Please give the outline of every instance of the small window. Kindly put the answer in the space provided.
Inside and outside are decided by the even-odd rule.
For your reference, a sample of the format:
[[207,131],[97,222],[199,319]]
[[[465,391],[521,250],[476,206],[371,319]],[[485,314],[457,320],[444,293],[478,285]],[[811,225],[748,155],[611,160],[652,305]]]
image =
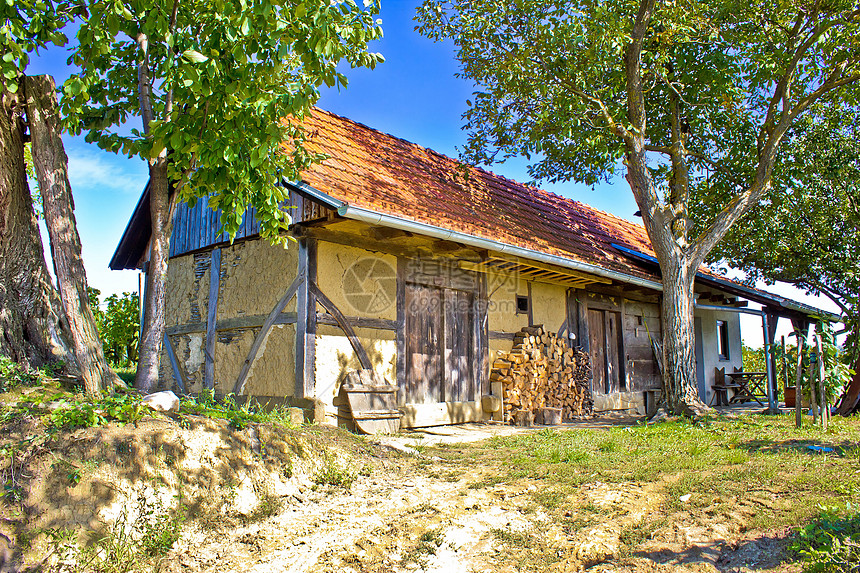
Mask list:
[[517,295],[516,298],[517,310],[517,314],[528,314],[529,310],[529,300],[528,296],[522,295]]
[[719,352],[719,359],[725,361],[729,360],[730,356],[729,347],[729,337],[728,324],[726,321],[718,320],[717,323],[718,348]]

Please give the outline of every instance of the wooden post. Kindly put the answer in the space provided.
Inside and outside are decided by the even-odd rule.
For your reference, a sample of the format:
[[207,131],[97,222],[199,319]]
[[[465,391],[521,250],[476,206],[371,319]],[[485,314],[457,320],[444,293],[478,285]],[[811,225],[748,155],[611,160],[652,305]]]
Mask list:
[[184,382],[172,342],[168,334],[165,332],[163,339],[164,348],[171,366],[172,372],[179,390],[183,394],[187,391]]
[[[808,370],[808,375],[810,386],[810,403],[813,419],[813,424],[818,422],[817,389],[815,368],[815,364],[811,361],[810,362]],[[815,352],[813,328],[810,328],[809,333],[810,341],[809,339],[810,352]],[[822,359],[816,354],[815,356],[817,360]]]
[[782,356],[781,363],[782,361],[783,381],[783,392],[789,384],[789,377],[787,369],[786,350],[786,343],[785,336],[781,337],[782,352]]
[[818,373],[818,379],[820,396],[821,414],[821,425],[823,430],[826,430],[828,426],[829,410],[829,405],[826,396],[826,388],[825,381],[826,375],[823,357],[822,339],[820,334],[818,334],[816,342],[817,351],[819,356]]
[[397,350],[396,365],[396,384],[400,390],[397,395],[398,405],[403,406],[405,402],[407,380],[406,363],[407,354],[406,343],[406,312],[405,303],[406,273],[407,259],[402,256],[397,256],[396,284],[396,345]]
[[800,330],[797,330],[797,360],[796,373],[795,396],[795,420],[797,429],[802,427],[802,390],[803,364],[804,338]]
[[214,361],[215,343],[217,339],[216,323],[217,321],[217,309],[220,283],[221,249],[216,247],[211,253],[210,268],[210,279],[207,312],[207,318],[204,360],[204,367],[203,388],[212,390],[215,386],[214,371]]
[[771,338],[771,333],[770,316],[764,308],[761,312],[763,326],[764,342],[764,350],[766,366],[768,407],[766,412],[770,414],[777,413],[778,409],[775,402],[774,392],[775,388],[774,363],[772,355]]
[[299,238],[299,249],[298,272],[300,276],[304,275],[306,279],[297,292],[297,324],[296,331],[295,392],[297,397],[307,398],[314,396],[315,386],[315,350],[316,326],[316,295],[310,290],[309,283],[316,282],[317,248],[316,238]]

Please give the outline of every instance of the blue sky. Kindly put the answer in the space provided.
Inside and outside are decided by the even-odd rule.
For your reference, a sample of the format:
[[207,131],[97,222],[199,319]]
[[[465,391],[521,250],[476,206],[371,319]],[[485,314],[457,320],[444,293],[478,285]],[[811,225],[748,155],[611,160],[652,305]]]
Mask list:
[[[374,50],[382,53],[387,60],[374,70],[346,70],[350,87],[344,91],[329,90],[324,93],[318,106],[367,125],[454,157],[465,140],[461,116],[473,89],[466,81],[454,77],[459,69],[451,43],[434,43],[415,32],[413,17],[417,2],[388,0],[382,4],[384,39],[376,43]],[[146,181],[147,169],[144,162],[105,152],[79,137],[64,136],[69,160],[70,178],[74,194],[78,227],[82,240],[89,284],[106,294],[137,290],[138,274],[132,271],[110,271],[107,265]],[[638,209],[626,181],[620,177],[610,183],[595,188],[575,183],[540,185],[547,190],[582,201],[626,219],[639,221],[632,214]],[[29,74],[51,73],[59,85],[72,73],[66,64],[68,52],[53,48],[34,58],[28,70]],[[525,160],[510,160],[505,164],[493,166],[492,171],[519,181],[529,181]],[[750,335],[750,344],[761,339],[760,327],[744,328]],[[813,301],[795,292],[792,296],[831,309],[826,301]]]

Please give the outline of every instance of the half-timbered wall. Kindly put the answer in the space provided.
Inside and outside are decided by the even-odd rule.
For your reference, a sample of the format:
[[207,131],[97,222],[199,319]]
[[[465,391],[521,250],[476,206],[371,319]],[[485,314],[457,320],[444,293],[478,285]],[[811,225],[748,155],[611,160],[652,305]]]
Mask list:
[[[166,327],[170,348],[165,347],[160,365],[162,378],[169,387],[184,388],[185,392],[197,393],[207,385],[207,349],[211,348],[210,385],[219,395],[231,392],[256,336],[270,311],[296,276],[297,262],[297,246],[291,242],[287,247],[273,246],[261,239],[250,239],[219,248],[211,248],[171,258],[168,267],[166,311]],[[244,393],[251,396],[282,397],[294,395],[295,327],[296,305],[293,299],[279,317],[259,351],[262,359],[256,361],[248,376]],[[180,374],[181,382],[176,379],[175,370]]]

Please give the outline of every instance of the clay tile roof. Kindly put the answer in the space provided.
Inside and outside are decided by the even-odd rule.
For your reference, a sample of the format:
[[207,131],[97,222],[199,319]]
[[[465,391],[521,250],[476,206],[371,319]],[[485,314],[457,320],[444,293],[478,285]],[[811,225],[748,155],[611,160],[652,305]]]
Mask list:
[[610,270],[659,281],[652,268],[637,263],[613,247],[615,243],[649,255],[654,255],[644,227],[570,199],[467,165],[441,154],[326,111],[315,109],[305,123],[311,133],[309,150],[326,154],[330,158],[302,173],[304,181],[323,193],[350,205],[507,244],[597,265]]

